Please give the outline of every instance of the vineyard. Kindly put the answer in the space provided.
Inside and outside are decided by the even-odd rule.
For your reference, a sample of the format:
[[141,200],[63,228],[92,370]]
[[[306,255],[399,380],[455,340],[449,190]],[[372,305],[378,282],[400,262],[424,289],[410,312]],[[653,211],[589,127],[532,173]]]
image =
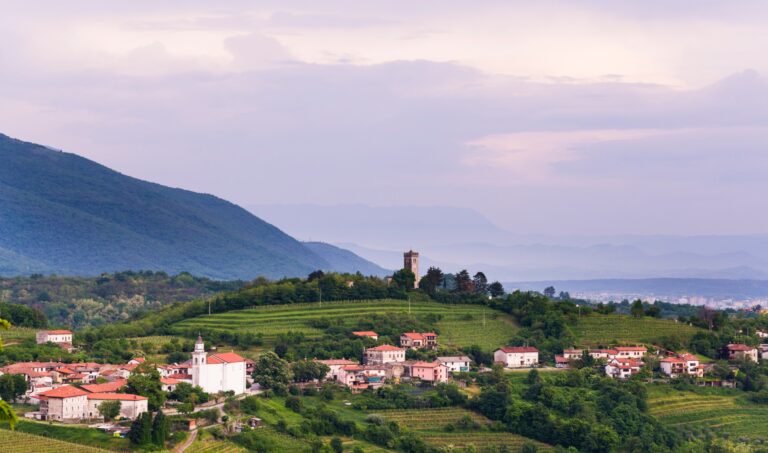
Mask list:
[[[519,451],[525,443],[535,444],[540,449],[548,449],[550,446],[525,437],[505,432],[492,432],[487,430],[492,421],[477,413],[463,408],[451,407],[449,408],[423,409],[391,410],[374,412],[383,416],[388,421],[394,421],[403,426],[418,433],[425,442],[437,446],[455,448],[464,448],[473,446],[480,451],[492,447],[500,447],[504,445],[512,451]],[[477,423],[474,429],[459,432],[462,419]],[[452,425],[455,432],[444,431],[447,425]]]
[[6,345],[15,343],[30,339],[35,339],[37,329],[13,326],[8,330],[0,330],[0,337]]
[[408,301],[394,300],[378,300],[374,301],[351,301],[305,304],[266,306],[193,318],[175,324],[175,330],[182,332],[203,328],[242,332],[261,333],[267,343],[274,340],[277,334],[290,331],[301,332],[310,337],[316,337],[322,335],[322,330],[308,326],[309,321],[320,318],[339,320],[347,324],[373,314],[410,313],[416,316],[434,314],[442,316],[437,325],[442,343],[447,345],[466,346],[477,344],[489,350],[504,344],[514,333],[517,328],[511,317],[485,307],[473,305],[450,305],[431,302],[414,302],[409,305]]
[[222,440],[206,439],[204,440],[195,440],[190,447],[185,450],[188,453],[245,453],[247,450],[232,442]]
[[733,436],[740,436],[753,438],[765,436],[768,423],[768,406],[755,404],[744,400],[734,391],[714,389],[703,389],[697,392],[685,391],[678,391],[667,388],[653,388],[649,393],[649,400],[650,412],[666,425],[674,427],[707,428],[722,433],[727,433]]
[[58,453],[68,451],[75,451],[79,453],[100,453],[109,451],[93,447],[71,443],[49,438],[15,431],[0,429],[0,450],[3,452],[17,452],[28,451],[38,453]]
[[648,317],[640,318],[634,318],[618,315],[592,315],[579,318],[578,324],[572,329],[581,346],[590,347],[605,345],[609,345],[615,342],[621,344],[654,343],[663,337],[675,337],[686,342],[700,329],[671,320],[667,320]]

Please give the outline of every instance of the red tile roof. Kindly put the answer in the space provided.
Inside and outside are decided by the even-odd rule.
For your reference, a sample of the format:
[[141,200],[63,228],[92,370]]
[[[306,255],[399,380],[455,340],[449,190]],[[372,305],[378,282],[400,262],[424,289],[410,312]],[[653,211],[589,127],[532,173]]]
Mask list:
[[146,359],[142,357],[137,357],[139,358],[134,358],[130,360],[135,361],[139,363],[140,364],[144,363],[146,360]]
[[91,393],[105,393],[114,392],[125,386],[127,384],[127,380],[123,379],[119,379],[112,382],[102,384],[98,384],[82,385],[81,387],[85,390]]
[[223,353],[218,353],[209,355],[208,358],[207,363],[214,364],[227,363],[231,363],[244,362],[245,360],[243,357],[233,352],[227,352]]
[[131,394],[111,393],[94,393],[86,395],[88,399],[97,400],[113,400],[130,401],[134,401],[147,400],[147,398],[143,396]]
[[82,396],[87,394],[87,392],[83,390],[73,386],[66,385],[44,392],[39,395],[40,396],[51,398],[66,398]]
[[353,331],[352,334],[358,336],[376,336],[377,338],[378,334],[376,332],[372,331]]
[[169,385],[175,385],[179,383],[180,382],[178,379],[163,377],[160,379],[162,384]]
[[441,366],[445,366],[438,362],[426,362],[421,361],[413,363],[412,367],[425,368],[435,368]]
[[367,351],[404,351],[404,349],[402,348],[390,345],[379,345],[381,346],[371,347],[373,348],[368,348]]
[[501,350],[505,353],[537,353],[539,352],[537,348],[528,346],[522,347],[514,347],[506,346],[501,348]]
[[556,363],[569,363],[569,359],[568,359],[561,355],[555,355],[555,359]]
[[748,346],[744,344],[727,344],[727,349],[731,351],[750,351],[754,349],[756,349],[755,348]]
[[50,335],[67,335],[67,334],[71,335],[73,333],[69,330],[49,330],[45,332]]
[[638,346],[629,346],[625,347],[616,347],[615,349],[618,351],[636,351],[647,352],[647,348],[642,346],[636,347]]
[[317,362],[322,363],[326,365],[332,366],[335,365],[352,365],[357,364],[357,362],[346,359],[329,359],[327,360],[316,360]]
[[421,333],[411,332],[407,332],[400,335],[406,337],[412,340],[423,340],[424,338],[422,334]]

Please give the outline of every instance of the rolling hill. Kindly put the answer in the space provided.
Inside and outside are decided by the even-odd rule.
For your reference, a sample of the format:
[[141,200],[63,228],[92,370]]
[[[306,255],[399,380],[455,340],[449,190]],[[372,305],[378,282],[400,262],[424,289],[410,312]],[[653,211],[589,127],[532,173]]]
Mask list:
[[238,206],[214,196],[160,185],[129,177],[76,155],[0,135],[0,274],[11,275],[38,273],[53,273],[67,275],[91,275],[130,269],[161,270],[171,273],[186,272],[217,279],[251,279],[257,276],[273,278],[305,275],[316,269],[349,271],[365,264],[368,273],[376,266],[351,254],[356,260],[347,262],[350,256],[322,247],[307,246]]

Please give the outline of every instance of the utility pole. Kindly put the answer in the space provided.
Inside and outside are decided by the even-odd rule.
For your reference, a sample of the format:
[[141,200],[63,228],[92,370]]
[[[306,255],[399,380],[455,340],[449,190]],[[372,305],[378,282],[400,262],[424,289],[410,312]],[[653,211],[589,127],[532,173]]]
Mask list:
[[211,315],[211,299],[209,299],[208,302],[208,315]]
[[319,307],[322,308],[322,291],[318,285],[319,297]]
[[408,296],[408,313],[410,316],[411,312],[411,299],[409,294]]

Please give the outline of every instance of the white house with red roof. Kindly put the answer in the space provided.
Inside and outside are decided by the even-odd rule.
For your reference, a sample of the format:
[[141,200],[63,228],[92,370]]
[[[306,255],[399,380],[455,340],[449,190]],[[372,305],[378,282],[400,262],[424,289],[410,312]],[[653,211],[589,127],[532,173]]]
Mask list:
[[102,416],[98,408],[100,404],[106,401],[120,401],[121,404],[120,409],[119,416],[132,420],[136,418],[141,414],[148,411],[148,398],[139,395],[119,393],[93,393],[86,395],[87,406],[85,418],[101,418]]
[[62,386],[39,394],[41,416],[45,420],[68,421],[77,421],[83,418],[87,407],[87,398],[88,392],[73,386]]
[[378,335],[376,332],[372,331],[354,331],[351,333],[355,336],[360,337],[365,337],[373,339],[375,341],[379,340],[378,339]]
[[328,366],[329,370],[325,377],[326,380],[335,381],[340,381],[339,377],[342,367],[352,365],[358,365],[358,362],[345,359],[333,359],[319,360],[315,359],[316,362],[324,364]]
[[73,333],[69,330],[46,330],[36,332],[36,343],[39,344],[53,343],[68,351],[72,352]]
[[517,368],[532,367],[539,364],[539,352],[537,348],[528,346],[520,347],[505,346],[499,349],[494,352],[494,361],[504,364],[505,367],[510,368]]
[[383,364],[401,362],[405,362],[405,350],[406,349],[390,345],[382,345],[365,349],[365,364]]
[[192,363],[190,368],[193,386],[199,386],[209,393],[232,391],[236,394],[243,394],[246,390],[246,363],[244,358],[234,352],[214,353],[209,355],[205,350],[202,337],[198,336],[192,355]]
[[667,357],[660,360],[660,368],[663,373],[673,378],[686,375],[688,376],[703,377],[704,371],[698,358],[691,354],[682,354],[675,357]]
[[643,346],[619,346],[614,348],[616,352],[615,357],[618,358],[629,358],[642,359],[647,352],[647,348]]
[[640,359],[632,358],[623,358],[617,357],[610,360],[605,367],[605,371],[607,376],[618,379],[626,379],[635,374],[639,373],[644,363]]

